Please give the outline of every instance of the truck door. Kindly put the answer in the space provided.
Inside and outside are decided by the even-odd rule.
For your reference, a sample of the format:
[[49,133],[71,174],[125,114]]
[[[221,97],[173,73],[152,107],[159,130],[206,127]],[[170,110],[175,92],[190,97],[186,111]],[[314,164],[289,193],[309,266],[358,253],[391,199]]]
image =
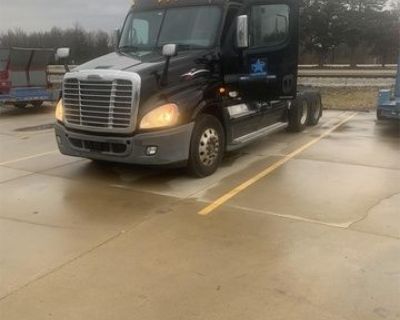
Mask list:
[[[236,21],[237,17],[244,12],[243,6],[238,4],[232,4],[228,7],[222,34],[222,39],[221,43],[223,60],[222,58],[222,65],[223,73],[225,76],[225,82],[233,87],[236,91],[238,75],[242,73],[243,57],[235,45]],[[252,101],[245,101],[244,102],[234,100],[226,105],[225,112],[229,120],[228,131],[228,140],[236,140],[236,139],[247,135],[259,129],[262,125],[261,120],[263,116],[258,104]]]
[[299,9],[297,0],[250,0],[245,2],[246,4],[243,10],[243,15],[247,15],[248,42],[248,46],[244,48],[238,48],[239,54],[242,58],[242,62],[237,80],[243,94],[250,98],[260,100],[273,100],[292,99],[296,96],[297,86],[298,52],[298,33]]

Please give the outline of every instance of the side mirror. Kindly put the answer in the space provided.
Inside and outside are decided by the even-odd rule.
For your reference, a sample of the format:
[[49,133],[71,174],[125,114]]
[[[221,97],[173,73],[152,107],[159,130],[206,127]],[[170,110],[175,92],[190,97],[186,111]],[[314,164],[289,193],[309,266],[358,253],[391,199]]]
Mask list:
[[168,83],[168,74],[170,62],[171,57],[173,57],[177,55],[177,45],[175,44],[165,44],[162,49],[162,54],[166,59],[162,75],[161,76],[159,82],[161,87],[167,85]]
[[58,48],[56,52],[57,57],[60,59],[65,59],[69,58],[70,54],[70,48]]
[[121,33],[120,29],[115,29],[112,34],[112,40],[111,38],[113,48],[116,49],[118,48],[120,40],[121,34]]
[[249,44],[248,20],[248,15],[242,15],[237,17],[236,26],[236,43],[237,47],[242,49],[247,48],[248,48]]
[[165,57],[173,57],[177,55],[177,45],[175,44],[165,44],[162,49],[162,55]]

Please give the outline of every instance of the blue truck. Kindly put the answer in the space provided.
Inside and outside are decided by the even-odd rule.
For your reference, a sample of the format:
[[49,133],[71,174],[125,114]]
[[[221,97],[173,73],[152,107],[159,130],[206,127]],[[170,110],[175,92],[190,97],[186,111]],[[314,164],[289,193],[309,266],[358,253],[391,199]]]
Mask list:
[[392,90],[388,89],[381,90],[379,93],[379,98],[378,102],[377,115],[378,120],[400,120],[400,58],[399,56],[398,63],[396,81],[394,93]]
[[19,108],[25,108],[29,103],[36,107],[42,106],[43,101],[54,100],[54,93],[48,80],[47,66],[54,55],[54,49],[22,48],[15,48],[0,48],[0,104],[11,104]]

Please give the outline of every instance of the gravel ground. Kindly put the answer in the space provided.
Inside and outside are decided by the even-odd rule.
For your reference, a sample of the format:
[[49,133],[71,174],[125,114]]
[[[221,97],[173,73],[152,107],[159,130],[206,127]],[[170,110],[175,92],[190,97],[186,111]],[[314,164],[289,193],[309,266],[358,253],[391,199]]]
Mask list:
[[341,88],[346,87],[350,88],[357,87],[374,87],[387,88],[395,85],[395,78],[358,78],[330,77],[299,77],[299,85],[310,86],[319,88],[328,87],[332,87]]
[[334,87],[330,88],[324,87],[325,88],[318,88],[322,95],[324,107],[325,109],[346,110],[371,111],[376,109],[379,90],[381,88],[375,87],[360,87],[342,88]]

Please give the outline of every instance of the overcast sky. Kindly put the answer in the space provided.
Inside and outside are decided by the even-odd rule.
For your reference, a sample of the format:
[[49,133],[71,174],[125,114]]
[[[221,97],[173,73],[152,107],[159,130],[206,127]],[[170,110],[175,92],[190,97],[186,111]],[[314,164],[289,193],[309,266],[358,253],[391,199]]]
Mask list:
[[77,23],[90,30],[101,29],[108,32],[116,28],[120,27],[130,6],[131,0],[0,0],[0,33],[12,28],[19,27],[26,31],[33,31],[48,30],[53,26],[57,26],[62,28],[71,27]]

